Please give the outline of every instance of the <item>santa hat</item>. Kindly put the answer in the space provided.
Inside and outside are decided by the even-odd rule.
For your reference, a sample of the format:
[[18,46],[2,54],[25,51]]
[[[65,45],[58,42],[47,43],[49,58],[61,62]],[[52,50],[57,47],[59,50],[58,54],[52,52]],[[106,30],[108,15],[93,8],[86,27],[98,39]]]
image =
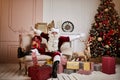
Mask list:
[[51,32],[55,32],[59,33],[59,29],[57,28],[53,28],[52,27]]

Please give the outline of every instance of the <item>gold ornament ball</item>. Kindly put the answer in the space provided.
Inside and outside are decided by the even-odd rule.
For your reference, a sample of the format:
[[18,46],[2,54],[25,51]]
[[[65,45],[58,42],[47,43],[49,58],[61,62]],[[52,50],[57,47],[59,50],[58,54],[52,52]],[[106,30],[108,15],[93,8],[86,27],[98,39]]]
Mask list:
[[106,48],[109,48],[109,45],[105,45]]
[[98,37],[98,41],[102,41],[102,38],[100,37]]
[[105,12],[108,12],[109,9],[107,8],[106,7]]
[[97,26],[97,23],[94,23],[95,26]]

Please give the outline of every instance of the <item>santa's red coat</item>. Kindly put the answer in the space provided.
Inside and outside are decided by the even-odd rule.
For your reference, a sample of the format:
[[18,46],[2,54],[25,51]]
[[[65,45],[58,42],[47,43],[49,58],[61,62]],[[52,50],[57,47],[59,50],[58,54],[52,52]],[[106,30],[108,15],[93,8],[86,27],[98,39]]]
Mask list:
[[[70,40],[70,38],[65,36],[61,36],[59,37],[58,48],[58,52],[54,52],[54,55],[53,52],[45,52],[45,54],[49,55],[53,57],[56,55],[60,55],[60,51],[61,53],[60,49],[61,45],[65,42],[69,42]],[[40,36],[44,38],[48,41],[49,39],[49,34],[42,32]],[[52,53],[52,55],[50,54]]]

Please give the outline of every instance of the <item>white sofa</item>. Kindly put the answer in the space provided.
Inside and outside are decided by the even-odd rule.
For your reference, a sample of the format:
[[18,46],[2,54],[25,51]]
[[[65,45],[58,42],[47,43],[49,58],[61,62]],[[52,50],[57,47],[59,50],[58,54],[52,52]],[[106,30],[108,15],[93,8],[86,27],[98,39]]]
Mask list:
[[[30,50],[31,42],[33,35],[34,34],[23,34],[21,35],[20,33],[19,39],[19,43],[20,45],[19,46],[23,49],[21,50],[26,51]],[[26,55],[25,57],[19,58],[18,57],[19,61],[19,65],[20,69],[19,67],[20,70],[23,64],[25,66],[23,66],[25,69],[25,74],[27,74],[27,70],[30,65],[33,64],[32,57],[31,55]],[[70,42],[67,42],[63,43],[63,44],[60,49],[62,53],[62,54],[67,55],[71,57],[73,52],[70,45]],[[38,63],[43,64],[45,63],[43,62],[47,62],[45,61],[52,58],[51,57],[47,55],[39,55],[38,57],[37,55]],[[42,37],[42,42],[43,44],[47,44],[47,41],[43,38]]]
[[[29,51],[30,50],[31,42],[33,35],[31,34],[23,34],[21,35],[20,33],[19,38],[19,45],[22,49],[22,51],[26,52],[24,51]],[[27,74],[27,70],[29,65],[33,65],[32,58],[32,56],[31,55],[27,55],[25,56],[17,59],[19,59],[19,69],[21,69],[23,64],[24,67],[25,69],[25,74]],[[51,57],[47,55],[37,55],[37,59],[39,64],[45,64],[43,63],[47,61],[45,60],[51,59]],[[42,44],[45,44],[46,43],[45,39],[42,39]]]

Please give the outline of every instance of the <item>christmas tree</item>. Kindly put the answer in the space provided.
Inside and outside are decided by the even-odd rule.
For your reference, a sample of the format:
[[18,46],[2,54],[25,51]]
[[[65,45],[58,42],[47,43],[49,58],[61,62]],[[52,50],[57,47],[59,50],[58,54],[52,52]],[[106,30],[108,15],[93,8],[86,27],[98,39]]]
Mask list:
[[89,43],[90,41],[90,48],[92,57],[104,56],[108,55],[106,56],[120,56],[120,18],[116,10],[114,9],[115,5],[112,1],[113,0],[100,0],[101,2],[97,10],[98,11],[95,16],[94,19],[95,17],[95,21],[92,25],[90,32]]

